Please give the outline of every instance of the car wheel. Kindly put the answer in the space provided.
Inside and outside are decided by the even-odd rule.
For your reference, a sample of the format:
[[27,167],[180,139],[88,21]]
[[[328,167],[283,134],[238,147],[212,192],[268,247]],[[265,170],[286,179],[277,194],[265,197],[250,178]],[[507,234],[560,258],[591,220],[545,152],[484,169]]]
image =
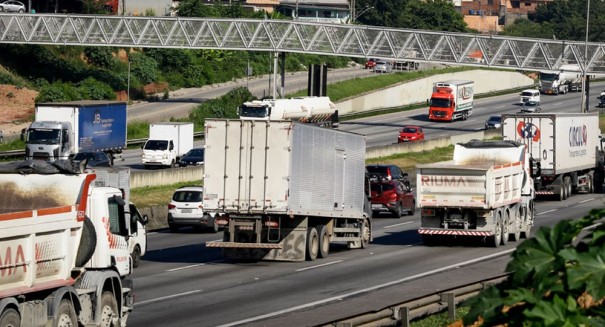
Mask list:
[[19,9],[18,13],[19,12],[20,13],[24,13],[24,10],[23,9]]
[[0,7],[0,12],[4,12],[4,8],[2,7]]
[[414,200],[412,207],[410,211],[410,215],[413,215],[411,216],[415,215],[416,209],[416,204]]
[[400,203],[398,203],[393,214],[395,218],[401,218],[402,216],[402,204]]

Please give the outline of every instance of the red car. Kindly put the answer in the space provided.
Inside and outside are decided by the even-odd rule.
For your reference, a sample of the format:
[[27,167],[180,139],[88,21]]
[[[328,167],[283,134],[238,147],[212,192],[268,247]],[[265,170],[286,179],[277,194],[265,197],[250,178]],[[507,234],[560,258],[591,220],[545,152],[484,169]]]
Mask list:
[[400,132],[398,138],[398,143],[424,140],[425,136],[423,131],[421,127],[417,126],[404,126],[402,130]]
[[394,217],[399,218],[406,212],[412,215],[415,213],[415,197],[413,191],[409,186],[409,182],[406,180],[387,180],[385,176],[376,176],[377,174],[371,174],[370,180],[371,198],[371,206],[374,218],[381,212],[391,213]]
[[372,58],[369,58],[367,62],[365,64],[364,68],[367,69],[373,69],[376,64],[376,59]]

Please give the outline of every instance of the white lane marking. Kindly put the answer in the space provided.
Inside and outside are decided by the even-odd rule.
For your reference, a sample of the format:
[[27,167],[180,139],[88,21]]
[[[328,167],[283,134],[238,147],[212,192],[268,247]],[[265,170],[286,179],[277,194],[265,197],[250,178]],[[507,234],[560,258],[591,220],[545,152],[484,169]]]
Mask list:
[[546,211],[536,214],[536,216],[537,216],[549,213],[556,211],[557,211],[557,209],[553,209],[551,210]]
[[337,261],[329,262],[327,263],[314,266],[303,268],[295,270],[297,272],[299,272],[312,269],[318,268],[330,265],[335,264],[342,262],[343,262],[343,260],[339,260]]
[[162,297],[145,301],[138,302],[133,305],[137,306],[157,302],[174,298],[188,295],[198,293],[203,291],[201,290],[193,290],[195,291],[191,291],[172,295]]
[[385,229],[398,226],[414,223],[414,221],[408,221],[410,222],[405,222],[397,224],[391,225],[389,225],[382,228]]
[[219,327],[226,327],[235,326],[272,317],[292,312],[317,306],[323,304],[338,301],[364,293],[394,285],[448,270],[468,265],[485,260],[512,253],[516,249],[512,249],[500,252],[459,263],[451,265],[430,271],[407,277],[398,280],[355,291],[341,295],[301,305],[286,309],[273,312],[238,321],[233,322],[218,326]]
[[588,199],[578,202],[580,204],[588,202],[597,199],[595,198],[591,198],[589,199]]
[[202,266],[206,264],[204,263],[200,264],[192,265],[181,267],[175,268],[166,270],[166,272],[172,272],[187,269]]

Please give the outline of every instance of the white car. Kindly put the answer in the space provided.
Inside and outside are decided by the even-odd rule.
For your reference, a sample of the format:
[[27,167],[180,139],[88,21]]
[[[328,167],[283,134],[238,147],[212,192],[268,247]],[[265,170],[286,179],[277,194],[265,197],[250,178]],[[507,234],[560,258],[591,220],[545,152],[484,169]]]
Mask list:
[[374,67],[374,72],[379,73],[387,73],[391,72],[392,68],[390,63],[383,61],[377,61]]
[[219,231],[219,227],[214,217],[212,217],[205,212],[204,212],[202,204],[203,187],[199,186],[190,186],[177,189],[174,193],[171,201],[168,206],[168,211],[167,220],[169,228],[171,232],[177,232],[182,227],[190,226],[196,228],[202,228],[215,233]]
[[23,13],[27,10],[25,6],[22,2],[11,0],[0,3],[0,12],[14,12]]

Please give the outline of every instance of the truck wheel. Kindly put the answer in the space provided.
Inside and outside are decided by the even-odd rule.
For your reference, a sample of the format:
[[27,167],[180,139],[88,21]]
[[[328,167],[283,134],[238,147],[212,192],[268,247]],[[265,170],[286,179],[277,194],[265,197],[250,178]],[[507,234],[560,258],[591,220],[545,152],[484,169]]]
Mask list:
[[496,215],[494,231],[494,235],[489,238],[489,242],[492,247],[499,247],[501,243],[502,235],[502,221],[500,213],[497,213]]
[[83,223],[82,231],[81,240],[79,245],[75,263],[77,267],[82,267],[89,261],[93,254],[96,246],[97,241],[95,227],[90,218],[86,217]]
[[175,160],[172,160],[170,164],[170,168],[175,168],[176,167]]
[[502,232],[501,243],[502,245],[506,245],[508,243],[510,235],[510,219],[509,212],[505,209],[503,216],[504,216],[502,220]]
[[519,241],[521,237],[522,225],[523,224],[522,219],[522,212],[520,209],[516,211],[514,219],[514,227],[513,231],[510,235],[511,239],[514,243]]
[[566,181],[567,191],[567,198],[571,197],[572,195],[572,186],[571,177],[567,176],[566,178],[567,182]]
[[307,233],[306,254],[306,259],[309,261],[313,261],[317,258],[319,250],[319,242],[317,230],[313,227],[308,227]]
[[558,197],[559,201],[563,201],[567,198],[565,198],[566,189],[564,185],[565,184],[561,184],[561,185],[556,187],[555,190],[558,190]]
[[411,210],[410,208],[410,214],[411,216],[415,215],[416,209],[416,204],[414,200],[413,203]]
[[105,327],[117,327],[118,325],[119,314],[118,313],[117,303],[112,293],[107,291],[102,294],[101,299],[101,311],[100,313],[101,317],[100,326]]
[[464,112],[462,115],[462,120],[464,121],[468,119],[468,112]]
[[364,249],[368,247],[371,239],[371,229],[370,227],[367,219],[364,219],[361,224],[360,229],[360,240],[356,241],[351,241],[347,243],[348,248],[351,249],[357,249],[361,248]]
[[54,322],[53,327],[69,327],[78,326],[78,322],[76,313],[74,308],[72,302],[66,299],[62,299],[60,303],[57,311],[55,315],[56,318]]
[[324,258],[328,257],[330,245],[330,242],[328,233],[327,229],[325,225],[318,225],[316,228],[318,233],[319,239],[319,248],[318,257],[320,258]]
[[15,309],[10,308],[5,310],[4,311],[0,317],[0,326],[13,327],[20,327],[21,325],[20,315],[19,314]]
[[213,224],[209,229],[211,231],[209,232],[216,233],[220,230],[218,229],[220,229],[218,224],[217,223],[216,219],[214,219]]
[[134,249],[131,255],[133,266],[133,268],[137,268],[139,266],[141,259],[141,250],[139,245],[137,244]]

